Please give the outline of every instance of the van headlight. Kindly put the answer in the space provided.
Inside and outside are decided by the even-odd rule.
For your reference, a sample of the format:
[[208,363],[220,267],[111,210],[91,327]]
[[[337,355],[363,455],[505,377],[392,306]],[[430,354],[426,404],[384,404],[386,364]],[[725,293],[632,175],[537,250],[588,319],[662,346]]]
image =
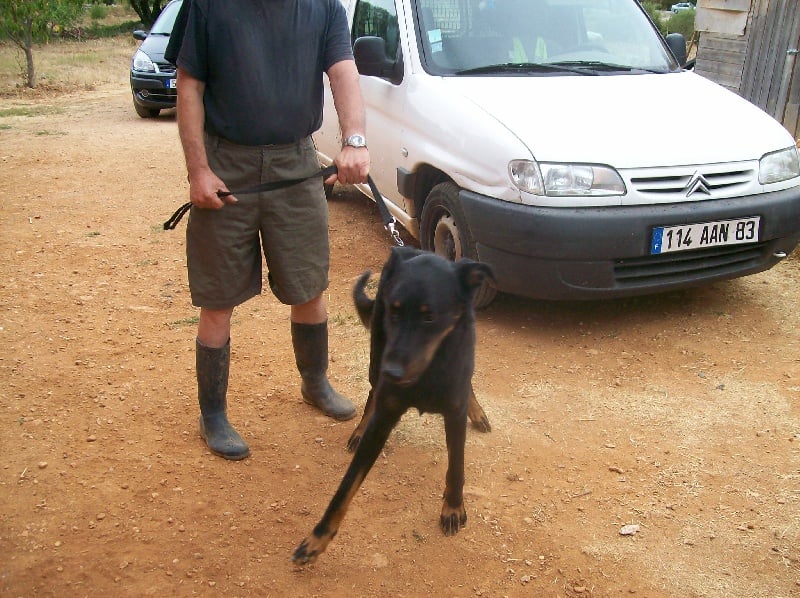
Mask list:
[[155,73],[156,69],[155,65],[149,57],[149,56],[140,50],[137,50],[132,60],[132,69],[135,71],[142,72]]
[[759,162],[759,183],[764,184],[773,183],[782,181],[800,176],[800,158],[797,147],[793,146],[785,149],[764,155]]
[[509,174],[515,186],[522,191],[532,194],[563,197],[574,196],[584,197],[591,196],[601,196],[624,195],[626,190],[621,177],[614,169],[607,166],[586,164],[539,163],[529,160],[514,160],[509,163]]

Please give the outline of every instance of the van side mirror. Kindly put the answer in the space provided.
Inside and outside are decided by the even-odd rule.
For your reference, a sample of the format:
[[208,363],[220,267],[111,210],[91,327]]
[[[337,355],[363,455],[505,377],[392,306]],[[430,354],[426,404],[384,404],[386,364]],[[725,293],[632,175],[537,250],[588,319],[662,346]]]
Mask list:
[[137,40],[142,41],[147,38],[147,34],[144,30],[140,30],[136,29],[132,33],[133,38]]
[[687,59],[687,50],[685,37],[680,33],[671,33],[666,36],[666,42],[672,53],[678,62],[680,66],[684,66]]
[[385,47],[385,42],[382,38],[373,36],[364,36],[356,39],[353,49],[356,66],[360,74],[368,76],[387,78],[394,84],[398,84],[402,81],[403,73],[403,65],[401,60],[393,60],[386,56]]

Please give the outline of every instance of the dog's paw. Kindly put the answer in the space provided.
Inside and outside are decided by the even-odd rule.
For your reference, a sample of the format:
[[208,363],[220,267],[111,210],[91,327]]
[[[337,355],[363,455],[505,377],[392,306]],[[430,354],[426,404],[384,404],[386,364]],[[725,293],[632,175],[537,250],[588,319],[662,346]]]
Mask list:
[[304,565],[313,563],[319,555],[325,550],[325,546],[320,546],[320,540],[312,535],[303,540],[299,546],[295,550],[292,556],[292,561],[299,565]]
[[480,432],[487,433],[491,431],[491,425],[485,412],[477,400],[473,391],[470,389],[470,394],[468,408],[468,417],[474,427]]
[[465,527],[467,520],[467,515],[463,504],[456,508],[449,507],[446,503],[443,506],[440,518],[440,526],[443,532],[447,536],[451,536],[457,534],[461,528]]
[[482,413],[482,416],[476,419],[471,419],[472,424],[479,432],[486,433],[491,432],[491,425],[485,413]]

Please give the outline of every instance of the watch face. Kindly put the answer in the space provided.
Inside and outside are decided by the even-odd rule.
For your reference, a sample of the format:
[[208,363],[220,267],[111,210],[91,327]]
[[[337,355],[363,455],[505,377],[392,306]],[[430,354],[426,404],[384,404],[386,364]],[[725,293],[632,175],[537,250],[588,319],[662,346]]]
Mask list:
[[355,134],[348,137],[346,141],[345,145],[353,147],[364,147],[366,144],[365,138],[361,135]]

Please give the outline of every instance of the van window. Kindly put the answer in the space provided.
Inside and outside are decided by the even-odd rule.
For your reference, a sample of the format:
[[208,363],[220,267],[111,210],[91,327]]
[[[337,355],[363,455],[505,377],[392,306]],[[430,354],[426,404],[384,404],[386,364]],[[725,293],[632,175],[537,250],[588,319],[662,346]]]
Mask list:
[[398,58],[399,36],[399,28],[396,9],[394,0],[359,0],[356,6],[353,20],[352,43],[354,44],[357,38],[365,36],[373,36],[381,38],[385,41],[386,56],[390,58]]
[[[602,63],[650,72],[667,72],[679,68],[665,45],[636,0],[416,0],[416,11],[421,53],[425,67],[432,75],[452,74],[494,65],[523,64],[543,65],[585,63]],[[542,69],[523,74],[554,74],[558,69]],[[561,74],[574,72],[562,70]]]

